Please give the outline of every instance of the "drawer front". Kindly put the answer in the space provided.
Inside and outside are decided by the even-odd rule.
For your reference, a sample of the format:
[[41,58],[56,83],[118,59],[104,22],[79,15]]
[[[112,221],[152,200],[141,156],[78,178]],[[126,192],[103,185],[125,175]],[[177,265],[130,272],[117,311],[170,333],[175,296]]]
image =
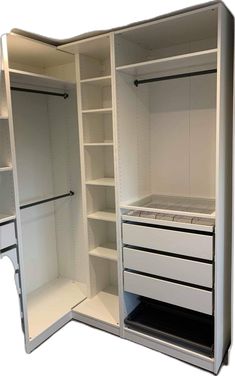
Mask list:
[[212,292],[200,289],[166,281],[151,277],[145,276],[143,275],[125,271],[124,274],[124,289],[125,291],[154,299],[171,304],[179,306],[200,312],[207,314],[212,315]]
[[162,251],[178,254],[199,258],[211,260],[213,259],[213,237],[209,235],[190,233],[191,232],[176,231],[145,226],[123,223],[123,243],[125,244]]
[[188,260],[171,256],[164,255],[146,251],[137,250],[130,248],[124,247],[123,254],[124,268],[126,268],[154,275],[177,280],[210,288],[212,288],[213,279],[212,266],[211,264],[200,262]]
[[1,225],[0,228],[0,249],[6,248],[15,244],[16,244],[15,229],[14,223],[7,223],[9,224]]

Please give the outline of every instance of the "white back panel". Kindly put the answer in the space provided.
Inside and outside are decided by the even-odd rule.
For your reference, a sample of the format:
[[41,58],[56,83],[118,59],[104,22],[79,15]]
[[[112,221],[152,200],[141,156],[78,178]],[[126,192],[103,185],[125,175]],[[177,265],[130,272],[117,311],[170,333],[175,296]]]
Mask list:
[[215,100],[216,102],[215,74],[210,75],[200,76],[189,78],[177,79],[151,84],[150,92],[151,110],[151,183],[152,193],[210,198],[215,196]]
[[[49,129],[47,107],[47,98],[42,95],[12,92],[16,148],[20,202],[25,203],[42,199],[54,195],[52,166],[51,161],[50,131]],[[54,214],[54,207],[52,203],[48,204],[36,206],[21,211],[23,243],[23,248],[25,264],[26,282],[27,291],[28,293],[57,277],[58,273],[57,262],[55,225]]]

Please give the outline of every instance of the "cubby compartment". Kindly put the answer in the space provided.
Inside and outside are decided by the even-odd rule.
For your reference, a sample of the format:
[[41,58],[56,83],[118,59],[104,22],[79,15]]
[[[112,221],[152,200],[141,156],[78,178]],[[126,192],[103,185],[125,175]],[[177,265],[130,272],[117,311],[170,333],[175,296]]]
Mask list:
[[[133,64],[137,64],[143,62],[153,62],[158,59],[164,59],[176,56],[191,54],[205,50],[215,49],[217,46],[217,21],[218,13],[216,8],[212,8],[204,11],[176,16],[174,20],[170,18],[161,22],[153,22],[144,26],[142,25],[125,30],[116,33],[116,67],[124,67]],[[167,60],[161,63],[169,64]],[[167,66],[163,70],[167,70]]]
[[43,86],[43,82],[49,87],[53,87],[55,80],[64,81],[75,82],[75,67],[73,55],[60,51],[54,46],[22,36],[14,34],[9,34],[7,38],[10,74],[13,76],[21,76],[17,79],[20,81],[23,77],[25,85],[27,82],[29,85],[35,80],[39,85]]
[[91,186],[87,186],[87,208],[88,218],[91,219],[102,220],[107,221],[114,222],[116,221],[115,208],[115,193],[113,187]]
[[97,257],[91,257],[90,264],[91,290],[91,296],[83,302],[77,306],[73,308],[73,311],[80,315],[89,316],[89,317],[100,321],[115,327],[119,327],[119,305],[118,292],[117,269],[117,265],[115,261],[111,260],[104,259]]
[[102,147],[85,148],[85,163],[86,181],[87,183],[95,180],[102,179],[107,179],[114,180],[114,171],[113,150],[113,146],[105,146]]
[[82,108],[84,111],[98,109],[109,109],[112,107],[111,88],[111,80],[108,80],[108,82],[105,81],[102,85],[93,84],[89,83],[83,83],[81,86],[81,94]]
[[108,113],[89,113],[83,114],[83,137],[84,137],[83,141],[86,146],[95,145],[109,144],[113,143],[113,137],[112,116],[112,112]]
[[99,220],[89,220],[88,225],[89,252],[89,255],[93,257],[101,258],[110,260],[117,261],[117,252],[116,229],[116,225],[111,221]]
[[212,358],[214,354],[214,317],[209,315],[200,313],[187,309],[170,304],[164,303],[160,301],[142,297],[134,297],[137,298],[137,305],[127,316],[124,321],[126,328],[129,328],[137,332],[141,332],[159,340],[176,345]]
[[79,53],[80,73],[80,80],[89,80],[103,78],[110,76],[111,72],[110,55],[110,40],[108,35],[92,38],[89,40],[82,41],[73,46],[69,47],[70,50],[73,49],[73,52]]

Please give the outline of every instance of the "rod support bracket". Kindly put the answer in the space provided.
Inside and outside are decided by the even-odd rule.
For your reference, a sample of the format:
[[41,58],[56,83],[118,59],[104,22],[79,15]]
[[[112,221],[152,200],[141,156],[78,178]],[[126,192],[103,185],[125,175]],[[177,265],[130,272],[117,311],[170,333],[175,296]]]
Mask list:
[[137,88],[139,83],[139,82],[136,78],[136,80],[134,80],[134,84]]
[[69,97],[68,93],[64,93],[63,97],[65,98],[63,99],[67,99]]

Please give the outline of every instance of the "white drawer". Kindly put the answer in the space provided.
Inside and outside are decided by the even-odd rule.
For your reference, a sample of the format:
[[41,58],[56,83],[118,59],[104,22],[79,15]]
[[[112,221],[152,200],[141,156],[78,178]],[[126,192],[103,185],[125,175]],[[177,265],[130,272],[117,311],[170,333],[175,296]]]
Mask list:
[[162,280],[152,277],[145,276],[143,275],[125,271],[124,274],[124,291],[155,299],[164,302],[183,307],[193,310],[201,312],[207,314],[212,315],[212,292],[210,291],[200,289],[166,281]]
[[213,260],[213,236],[208,235],[179,231],[171,230],[148,226],[138,225],[127,223],[123,223],[123,243],[125,244],[167,252],[204,259]]
[[210,288],[212,288],[213,280],[213,276],[212,265],[207,263],[188,260],[171,256],[164,255],[146,251],[138,250],[131,248],[123,247],[123,254],[124,268],[126,268],[154,275],[177,280]]
[[0,225],[0,249],[6,248],[15,244],[16,242],[15,232],[15,228],[14,223],[7,223],[9,224]]

